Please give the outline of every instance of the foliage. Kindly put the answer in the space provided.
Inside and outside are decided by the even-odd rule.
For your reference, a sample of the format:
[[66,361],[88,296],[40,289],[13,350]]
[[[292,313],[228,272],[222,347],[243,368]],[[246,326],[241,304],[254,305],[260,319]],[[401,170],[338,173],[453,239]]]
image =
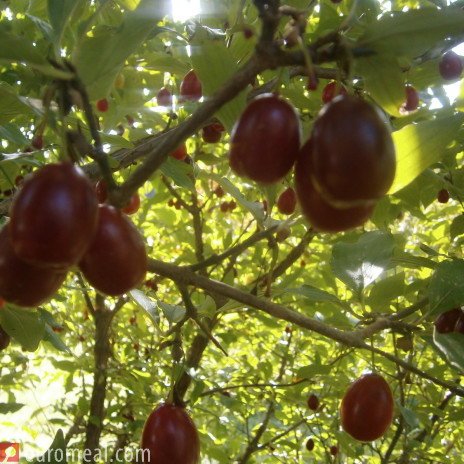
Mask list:
[[[107,179],[110,203],[123,207],[136,190],[141,196],[141,208],[131,217],[146,240],[150,261],[145,285],[119,298],[104,298],[89,287],[75,268],[53,300],[37,309],[21,309],[7,303],[0,311],[0,323],[14,340],[1,354],[0,421],[4,440],[21,440],[23,456],[41,456],[54,440],[53,448],[108,448],[110,453],[139,446],[144,422],[156,404],[170,397],[184,402],[200,433],[202,462],[336,462],[359,463],[458,461],[463,453],[462,397],[459,380],[464,367],[462,334],[434,334],[433,321],[439,313],[464,304],[463,279],[463,90],[455,102],[449,99],[437,67],[441,54],[463,41],[461,2],[405,2],[288,0],[274,22],[278,1],[203,0],[201,15],[184,23],[174,23],[167,0],[12,0],[1,2],[0,19],[0,166],[1,214],[5,221],[17,177],[65,156],[76,157],[92,180]],[[348,89],[380,105],[386,113],[397,151],[397,174],[389,195],[380,201],[366,226],[342,234],[315,233],[298,210],[288,217],[279,213],[275,204],[280,193],[293,184],[292,174],[269,188],[237,177],[230,171],[227,157],[230,130],[251,96],[275,89],[299,111],[305,141],[322,106],[321,93],[328,80],[341,80]],[[396,405],[393,425],[384,437],[372,443],[360,444],[340,429],[339,406],[344,393],[353,380],[375,369],[391,385]],[[158,107],[155,96],[164,85],[176,97],[183,77],[193,67],[203,84],[202,102],[175,102],[172,108]],[[200,128],[219,119],[226,130],[220,143],[204,144]],[[21,404],[25,392],[40,385],[60,394],[42,398],[37,406]],[[416,112],[400,112],[408,83],[418,90],[422,104]],[[307,90],[309,56],[320,84],[316,90]],[[181,162],[168,155],[186,140],[189,157]],[[306,400],[313,392],[321,400],[318,411],[309,410]],[[452,199],[444,205],[435,200],[438,192],[446,187]],[[15,419],[26,406],[32,412],[26,424]],[[96,112],[96,101],[107,98],[108,112]],[[44,148],[34,149],[32,141],[43,134]],[[302,38],[292,42],[288,32],[293,26]],[[277,237],[284,226],[292,231],[283,241]],[[310,436],[316,444],[311,452],[305,446]],[[341,451],[334,458],[329,451],[333,444]],[[236,208],[220,208],[227,201]]]

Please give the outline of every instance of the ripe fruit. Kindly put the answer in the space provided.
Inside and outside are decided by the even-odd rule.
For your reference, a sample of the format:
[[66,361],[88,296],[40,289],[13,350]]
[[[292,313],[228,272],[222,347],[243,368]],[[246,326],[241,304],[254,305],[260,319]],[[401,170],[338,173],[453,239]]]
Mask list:
[[99,112],[107,112],[109,108],[109,103],[107,99],[105,98],[101,99],[96,102],[96,107]]
[[11,339],[10,335],[4,330],[2,326],[0,326],[0,351],[4,350],[5,349],[9,346]]
[[297,113],[292,105],[272,94],[264,94],[251,101],[237,120],[231,132],[229,162],[231,167],[239,176],[243,176],[264,184],[271,184],[280,180],[289,172],[296,159],[300,142],[300,123]]
[[456,323],[457,323],[459,318],[463,313],[461,308],[455,308],[448,311],[439,314],[434,323],[435,328],[437,332],[442,334],[452,332],[454,331]]
[[156,98],[157,100],[157,104],[160,106],[171,106],[172,104],[172,94],[167,88],[163,87],[158,91]]
[[215,143],[219,142],[222,136],[222,132],[225,130],[222,124],[210,124],[202,128],[202,138],[205,143]]
[[219,184],[215,189],[214,191],[215,195],[219,198],[223,197],[225,193],[223,189]]
[[342,208],[346,208],[363,205],[377,201],[385,195],[392,183],[395,175],[396,165],[395,149],[390,132],[378,110],[369,103],[354,96],[347,95],[337,97],[323,108],[314,124],[311,137],[312,141],[312,178],[318,192],[332,205]]
[[313,439],[311,438],[309,438],[306,443],[306,448],[308,451],[312,451],[314,448],[315,444]]
[[190,101],[194,102],[200,100],[202,96],[202,86],[201,82],[198,78],[194,70],[192,69],[185,75],[180,85],[180,102]]
[[332,456],[336,456],[338,453],[338,447],[336,445],[332,445],[330,448],[330,453]]
[[31,144],[35,149],[40,150],[43,148],[43,136],[42,134],[38,134],[32,141]]
[[295,210],[297,199],[294,189],[289,187],[283,192],[279,196],[277,201],[277,205],[278,211],[282,214],[288,215],[292,214]]
[[324,104],[326,104],[332,100],[335,96],[340,95],[344,95],[348,94],[346,89],[343,85],[338,82],[334,81],[332,81],[327,84],[322,91],[322,93],[321,97]]
[[144,426],[142,434],[141,445],[141,450],[148,450],[150,454],[149,458],[144,464],[198,464],[200,457],[200,443],[198,433],[195,424],[183,408],[177,406],[169,403],[164,403],[156,407],[149,416]]
[[454,328],[454,332],[464,334],[464,311],[463,313],[462,311],[457,320]]
[[138,193],[137,192],[131,196],[130,200],[128,205],[122,209],[122,212],[129,215],[134,213],[137,212],[140,206],[140,197]]
[[90,284],[102,293],[114,296],[123,294],[141,284],[147,271],[147,256],[144,242],[136,227],[127,216],[115,207],[104,204],[99,206],[97,229],[93,241],[80,262],[79,267]]
[[439,72],[442,78],[446,80],[453,80],[459,78],[461,75],[463,68],[461,57],[451,50],[443,54],[439,62]]
[[437,195],[437,201],[444,204],[448,202],[450,198],[450,195],[447,189],[444,188],[439,191]]
[[106,201],[107,197],[107,188],[106,183],[104,179],[100,179],[96,184],[95,189],[97,198],[99,203],[103,203]]
[[406,99],[400,109],[400,112],[403,112],[408,113],[417,110],[420,101],[418,92],[415,88],[409,85],[405,87],[406,95]]
[[312,155],[311,138],[303,147],[295,167],[295,184],[298,200],[303,213],[315,230],[332,233],[348,230],[359,226],[366,222],[373,212],[375,208],[375,204],[370,204],[352,207],[353,208],[338,209],[327,202],[316,190],[311,179],[312,169]]
[[357,440],[363,442],[373,441],[383,436],[390,426],[392,422],[394,414],[394,402],[392,393],[388,384],[380,375],[374,373],[363,376],[350,385],[342,400],[340,411],[342,427],[348,433]]
[[173,152],[169,155],[180,161],[183,161],[187,156],[187,149],[185,143],[183,143]]
[[318,409],[319,405],[319,400],[316,394],[311,394],[308,399],[307,402],[308,408],[311,410],[315,411]]
[[69,163],[56,163],[46,165],[37,170],[31,177],[27,178],[12,204],[10,228],[11,242],[15,251],[19,258],[37,265],[64,268],[68,268],[76,264],[89,246],[96,228],[98,203],[94,188],[81,169]]
[[10,238],[10,231],[11,223],[7,223],[0,232],[0,295],[2,299],[19,306],[28,307],[36,307],[50,299],[56,292],[66,278],[66,271],[40,267],[21,260],[16,254],[13,249]]
[[229,202],[224,202],[220,204],[220,208],[221,212],[226,213],[229,209]]

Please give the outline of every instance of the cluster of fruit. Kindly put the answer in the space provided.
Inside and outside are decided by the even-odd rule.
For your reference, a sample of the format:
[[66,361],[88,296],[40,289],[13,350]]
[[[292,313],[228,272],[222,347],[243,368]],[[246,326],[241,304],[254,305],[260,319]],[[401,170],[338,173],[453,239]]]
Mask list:
[[442,313],[437,317],[434,323],[435,328],[437,332],[443,334],[452,332],[464,334],[464,311],[459,307]]
[[119,295],[142,283],[147,267],[147,257],[143,239],[130,219],[119,210],[107,204],[99,205],[95,189],[81,169],[67,162],[48,164],[40,168],[27,178],[13,200],[9,221],[0,232],[0,296],[6,301],[23,307],[35,307],[50,299],[63,283],[69,270],[77,265],[92,286],[106,295]]
[[302,210],[314,229],[327,232],[338,232],[362,225],[370,216],[378,200],[385,195],[393,182],[396,166],[395,150],[389,129],[377,108],[357,97],[341,93],[326,104],[315,121],[311,135],[300,149],[300,123],[297,112],[291,104],[272,94],[265,94],[250,102],[235,124],[231,134],[231,145],[229,159],[230,166],[235,173],[263,184],[271,184],[282,180],[295,164],[295,183],[297,196]]

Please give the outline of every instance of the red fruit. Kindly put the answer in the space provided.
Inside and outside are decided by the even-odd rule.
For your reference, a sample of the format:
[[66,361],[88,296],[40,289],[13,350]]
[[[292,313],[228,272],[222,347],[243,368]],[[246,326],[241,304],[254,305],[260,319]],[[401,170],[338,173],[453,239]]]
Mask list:
[[201,82],[198,78],[194,70],[192,69],[185,75],[180,85],[180,101],[192,101],[192,102],[200,100],[202,96],[202,86]]
[[20,186],[23,182],[24,181],[24,177],[22,175],[18,175],[15,179],[14,184],[16,187]]
[[141,445],[141,449],[150,454],[148,459],[144,459],[144,464],[198,464],[200,457],[200,443],[198,433],[195,424],[183,408],[174,405],[169,403],[164,403],[156,407],[149,416],[144,426],[142,436]]
[[180,161],[183,161],[187,156],[187,149],[185,143],[184,143],[178,147],[175,151],[169,155]]
[[107,99],[105,98],[101,99],[96,102],[96,107],[99,112],[107,112],[109,108],[109,103]]
[[333,233],[348,230],[359,226],[366,222],[373,212],[375,208],[375,204],[362,205],[351,208],[341,209],[336,208],[327,202],[316,190],[311,179],[312,169],[312,163],[311,140],[309,140],[302,149],[298,160],[295,166],[295,184],[298,200],[303,213],[314,229],[319,231]]
[[405,87],[406,94],[406,98],[405,103],[401,106],[403,107],[400,108],[406,112],[412,112],[416,110],[419,106],[420,98],[419,100],[419,95],[416,89],[409,85]]
[[231,167],[239,176],[243,176],[264,184],[271,184],[280,180],[288,174],[297,157],[300,141],[300,123],[297,112],[291,104],[271,94],[266,94],[258,97],[249,103],[233,127],[230,139],[230,151],[229,162]]
[[306,448],[308,451],[312,451],[314,448],[315,444],[313,439],[311,438],[309,438],[306,443]]
[[395,149],[390,132],[379,111],[369,103],[354,96],[347,95],[337,97],[323,108],[314,124],[311,136],[312,142],[312,176],[315,187],[328,202],[337,207],[345,208],[363,205],[377,201],[385,195],[392,184],[395,175],[396,165]]
[[94,188],[81,169],[69,163],[57,163],[46,165],[37,170],[31,177],[27,178],[12,204],[10,228],[11,242],[15,251],[19,258],[37,265],[61,268],[69,268],[77,263],[89,246],[96,228],[98,203]]
[[159,91],[156,97],[158,106],[165,106],[167,107],[172,105],[172,95],[170,91],[166,88],[162,87]]
[[1,297],[0,299],[0,309],[2,309],[4,305],[4,301]]
[[460,316],[463,314],[461,308],[455,308],[453,309],[439,314],[434,323],[435,328],[437,332],[442,334],[446,333],[453,332]]
[[394,415],[394,402],[392,393],[388,384],[380,375],[374,373],[363,376],[350,385],[343,398],[340,409],[341,423],[345,431],[358,441],[365,442],[376,440],[385,434],[392,422]]
[[136,194],[132,195],[128,205],[122,209],[122,212],[129,215],[134,213],[137,212],[140,206],[140,197],[138,193],[134,193]]
[[222,136],[222,132],[225,130],[222,124],[210,124],[202,128],[202,138],[205,143],[215,143],[219,142]]
[[66,277],[66,272],[64,271],[40,267],[26,262],[17,257],[13,249],[10,239],[10,231],[11,223],[7,223],[0,232],[0,296],[4,300],[19,306],[30,307],[35,307],[47,301],[54,296]]
[[4,330],[2,326],[0,326],[0,351],[4,350],[9,346],[11,339],[10,335]]
[[226,213],[229,209],[229,202],[224,202],[220,204],[220,208],[221,212]]
[[245,39],[249,40],[250,39],[254,36],[254,32],[253,31],[250,27],[246,26],[242,26],[242,29]]
[[464,334],[464,311],[463,313],[462,311],[457,320],[454,328],[454,332]]
[[99,203],[103,203],[106,201],[107,197],[107,188],[106,183],[104,179],[100,179],[96,184],[95,189],[97,198]]
[[136,322],[136,317],[134,316],[132,316],[129,321],[131,325],[134,325]]
[[58,333],[60,333],[64,331],[64,327],[54,326],[52,328],[53,332]]
[[223,197],[225,193],[223,189],[219,184],[215,189],[214,191],[215,195],[219,198]]
[[322,91],[322,95],[321,96],[323,103],[326,104],[332,100],[335,96],[340,95],[346,95],[347,91],[345,87],[339,83],[335,81],[332,81],[327,84]]
[[41,150],[43,147],[43,135],[41,134],[39,134],[32,140],[31,145],[38,150]]
[[268,202],[265,198],[262,203],[263,205],[263,209],[266,214],[268,211]]
[[334,445],[330,447],[330,453],[332,456],[336,456],[338,453],[338,447]]
[[307,402],[308,408],[311,410],[315,411],[318,409],[319,405],[319,401],[318,397],[314,394],[311,394],[308,399]]
[[85,336],[84,338],[81,334],[78,339],[79,339],[80,342],[84,342],[85,340]]
[[228,207],[229,210],[232,211],[236,208],[237,205],[235,201],[230,201]]
[[141,284],[147,271],[147,256],[144,241],[137,229],[130,219],[119,210],[109,205],[104,204],[99,206],[97,230],[90,246],[80,262],[79,267],[90,284],[97,290],[104,294],[115,296],[123,294]]
[[280,194],[277,201],[277,205],[278,211],[282,214],[288,215],[292,214],[295,210],[297,199],[296,194],[293,188],[288,188]]
[[455,51],[450,50],[443,55],[440,60],[439,65],[439,72],[442,78],[446,80],[453,80],[458,78],[461,76],[463,68],[462,61],[461,57],[454,52]]
[[450,195],[447,189],[442,189],[438,192],[437,197],[438,202],[439,202],[444,204],[448,202],[450,198]]

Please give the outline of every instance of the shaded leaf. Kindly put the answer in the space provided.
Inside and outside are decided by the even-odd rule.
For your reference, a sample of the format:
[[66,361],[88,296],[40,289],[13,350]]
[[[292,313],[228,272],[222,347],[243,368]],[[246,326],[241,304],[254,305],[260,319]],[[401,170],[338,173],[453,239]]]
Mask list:
[[434,336],[433,340],[438,349],[442,352],[450,364],[452,366],[464,373],[464,337],[462,334],[453,332],[451,333],[441,334],[434,329]]
[[464,260],[445,261],[438,264],[431,278],[429,288],[430,310],[430,314],[438,314],[445,311],[464,304]]

